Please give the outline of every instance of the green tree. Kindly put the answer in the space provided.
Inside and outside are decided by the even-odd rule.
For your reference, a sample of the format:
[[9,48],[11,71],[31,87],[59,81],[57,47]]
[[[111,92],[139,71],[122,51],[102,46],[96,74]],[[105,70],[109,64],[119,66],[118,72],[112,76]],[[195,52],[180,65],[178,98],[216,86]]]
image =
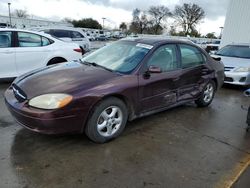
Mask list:
[[71,22],[74,26],[75,27],[91,28],[94,29],[102,29],[102,27],[100,23],[98,21],[91,18],[83,18],[85,19],[78,20],[74,20]]
[[127,26],[125,22],[122,22],[119,27],[122,31],[123,31],[127,30]]
[[210,33],[207,33],[205,37],[208,38],[212,38],[216,39],[218,37],[216,37],[214,32]]

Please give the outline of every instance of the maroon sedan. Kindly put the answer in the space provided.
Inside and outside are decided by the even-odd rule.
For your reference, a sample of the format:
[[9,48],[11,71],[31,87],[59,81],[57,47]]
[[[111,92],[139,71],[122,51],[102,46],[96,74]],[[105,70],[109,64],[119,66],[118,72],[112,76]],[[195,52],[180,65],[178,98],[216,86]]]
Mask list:
[[213,60],[205,51],[189,42],[175,40],[157,39],[126,39],[108,45],[86,56],[78,62],[72,62],[45,67],[26,74],[16,79],[13,83],[7,90],[5,94],[6,103],[10,111],[17,121],[24,127],[33,131],[49,134],[68,133],[70,132],[81,133],[85,132],[88,137],[95,142],[102,143],[114,138],[120,135],[124,129],[127,121],[165,110],[172,107],[188,102],[193,101],[200,107],[208,106],[212,101],[216,90],[222,85],[224,77],[224,68],[221,62]]

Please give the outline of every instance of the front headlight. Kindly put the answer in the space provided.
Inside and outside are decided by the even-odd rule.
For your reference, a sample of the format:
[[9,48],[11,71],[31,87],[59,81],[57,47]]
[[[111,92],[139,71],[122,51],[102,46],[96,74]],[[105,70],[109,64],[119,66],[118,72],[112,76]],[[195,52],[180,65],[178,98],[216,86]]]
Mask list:
[[241,67],[239,68],[238,68],[235,70],[233,71],[238,72],[250,72],[250,67]]
[[56,94],[46,94],[35,97],[30,100],[29,103],[30,106],[42,109],[46,109],[50,110],[53,109],[57,109],[65,106],[72,101],[73,97],[70,95],[58,93]]

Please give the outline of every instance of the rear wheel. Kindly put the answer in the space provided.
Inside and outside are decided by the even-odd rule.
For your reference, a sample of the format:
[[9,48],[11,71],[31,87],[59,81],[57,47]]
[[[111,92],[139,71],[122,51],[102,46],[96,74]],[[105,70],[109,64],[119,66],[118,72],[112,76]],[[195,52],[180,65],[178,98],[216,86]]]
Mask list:
[[204,88],[200,97],[200,98],[195,101],[195,103],[196,103],[198,107],[205,107],[209,105],[212,101],[214,97],[215,91],[216,89],[214,81],[212,81],[212,80],[208,82]]
[[127,120],[128,115],[126,105],[120,100],[116,98],[112,97],[105,100],[101,102],[95,107],[94,111],[89,119],[87,126],[86,124],[85,132],[88,137],[93,141],[99,143],[103,143],[108,141],[117,137],[121,134],[125,127]]

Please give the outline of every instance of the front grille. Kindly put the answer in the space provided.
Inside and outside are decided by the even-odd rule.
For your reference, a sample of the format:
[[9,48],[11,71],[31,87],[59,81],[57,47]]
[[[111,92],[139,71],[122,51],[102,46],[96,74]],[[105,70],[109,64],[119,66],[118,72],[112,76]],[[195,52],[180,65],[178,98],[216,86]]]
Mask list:
[[230,71],[234,69],[236,67],[224,67],[224,71]]
[[27,98],[27,96],[24,91],[15,84],[12,85],[13,93],[16,99],[20,102],[24,102]]
[[232,79],[234,78],[229,77],[225,77],[224,81],[231,82],[235,81]]

